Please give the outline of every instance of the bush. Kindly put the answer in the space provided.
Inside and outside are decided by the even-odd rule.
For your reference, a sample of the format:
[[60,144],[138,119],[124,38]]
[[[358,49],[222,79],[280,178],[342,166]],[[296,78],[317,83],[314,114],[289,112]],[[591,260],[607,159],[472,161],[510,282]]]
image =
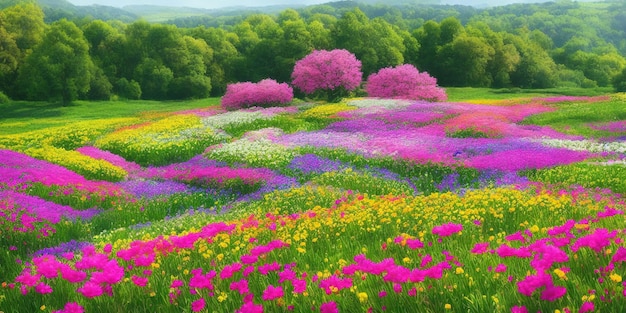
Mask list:
[[615,91],[620,92],[626,92],[626,67],[622,72],[614,77],[612,82],[614,87]]
[[296,62],[292,75],[292,84],[306,94],[323,93],[329,101],[335,101],[339,99],[347,93],[358,88],[362,81],[361,62],[357,59],[355,55],[346,50],[340,49],[336,49],[331,51],[321,50],[316,50],[302,59]]
[[293,98],[293,90],[287,83],[279,83],[271,79],[266,79],[256,83],[247,82],[241,83],[229,84],[221,102],[222,107],[227,110],[235,110],[255,106],[268,107],[290,103]]
[[0,92],[0,104],[8,104],[10,102],[10,98],[5,94],[1,91]]
[[437,86],[437,80],[426,72],[420,72],[412,65],[407,64],[394,67],[384,68],[368,77],[366,90],[370,97],[390,98],[416,100],[441,101],[445,101],[447,98],[445,91]]
[[132,100],[136,100],[140,99],[142,94],[141,87],[137,81],[131,80],[130,81],[125,78],[120,78],[117,83],[115,90],[118,96],[124,99]]

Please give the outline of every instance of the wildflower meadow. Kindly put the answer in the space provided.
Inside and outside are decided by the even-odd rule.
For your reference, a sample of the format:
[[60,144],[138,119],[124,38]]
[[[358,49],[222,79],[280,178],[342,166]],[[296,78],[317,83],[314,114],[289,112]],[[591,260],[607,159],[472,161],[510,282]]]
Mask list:
[[307,102],[284,96],[265,100],[280,107],[212,106],[91,121],[66,120],[66,125],[0,135],[0,312],[547,312],[626,312],[626,107],[623,94],[600,96],[556,96],[430,101],[415,99],[348,98],[336,103]]

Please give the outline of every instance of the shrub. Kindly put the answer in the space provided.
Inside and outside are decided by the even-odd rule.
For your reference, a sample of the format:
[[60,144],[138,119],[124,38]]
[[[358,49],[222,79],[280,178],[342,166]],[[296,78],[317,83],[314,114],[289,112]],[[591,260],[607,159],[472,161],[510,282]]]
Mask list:
[[257,83],[245,82],[241,83],[229,84],[225,94],[222,99],[221,105],[224,109],[233,110],[256,106],[266,107],[290,103],[293,98],[293,90],[287,83],[279,83],[271,79],[266,79]]
[[445,91],[437,86],[437,80],[426,72],[420,72],[412,65],[407,64],[394,67],[384,68],[368,77],[366,90],[370,97],[389,98],[417,100],[440,101],[445,101],[447,98]]
[[346,50],[340,49],[336,49],[331,51],[321,50],[316,50],[302,59],[296,62],[292,75],[292,84],[306,94],[325,93],[328,100],[335,101],[340,98],[348,92],[357,89],[360,85],[362,80],[361,63],[355,55]]
[[626,92],[626,67],[622,72],[614,77],[612,81],[615,91],[620,92]]
[[0,104],[8,104],[10,102],[10,98],[7,95],[0,91]]

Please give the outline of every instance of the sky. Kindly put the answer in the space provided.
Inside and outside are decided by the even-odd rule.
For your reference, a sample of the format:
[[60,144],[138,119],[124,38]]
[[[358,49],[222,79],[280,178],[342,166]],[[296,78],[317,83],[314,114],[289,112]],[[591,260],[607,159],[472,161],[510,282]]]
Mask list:
[[245,6],[258,7],[272,5],[310,5],[329,2],[331,0],[265,0],[261,1],[257,0],[243,0],[235,1],[213,0],[178,0],[174,1],[168,0],[67,0],[74,5],[89,5],[96,4],[117,7],[123,7],[129,5],[151,5],[183,7],[204,8],[210,9],[222,7]]

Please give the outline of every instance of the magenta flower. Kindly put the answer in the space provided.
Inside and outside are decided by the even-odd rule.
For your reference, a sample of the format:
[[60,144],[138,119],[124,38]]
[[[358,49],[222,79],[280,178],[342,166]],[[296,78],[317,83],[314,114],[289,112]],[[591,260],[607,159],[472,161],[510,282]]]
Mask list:
[[53,292],[53,290],[51,286],[42,282],[41,282],[35,287],[35,291],[41,294],[49,294]]
[[556,226],[548,230],[547,233],[550,236],[555,236],[563,234],[568,234],[575,225],[576,221],[570,219],[564,224],[560,226]]
[[96,297],[101,296],[104,292],[103,288],[98,284],[95,283],[91,281],[88,281],[81,287],[77,289],[77,292],[88,298],[92,298]]
[[611,244],[611,240],[617,235],[617,231],[610,232],[604,228],[598,228],[591,234],[582,237],[577,240],[571,247],[572,251],[576,252],[582,247],[588,247],[598,253],[602,253],[603,249]]
[[279,279],[279,283],[282,283],[286,281],[291,281],[294,279],[296,279],[296,273],[291,269],[286,269],[278,273]]
[[[553,286],[552,278],[549,274],[543,273],[536,273],[538,274],[526,276],[524,280],[517,283],[518,292],[519,292],[529,297],[532,296],[533,292],[539,288],[549,286]],[[547,296],[555,292],[557,290],[552,291],[545,296]]]
[[232,277],[234,274],[242,269],[242,264],[240,263],[233,263],[233,264],[225,266],[220,274],[220,279],[224,280],[225,279]]
[[306,290],[307,285],[306,280],[302,279],[295,279],[291,281],[294,289],[293,292],[296,293],[304,293]]
[[329,295],[333,293],[333,291],[338,291],[344,289],[348,289],[353,286],[353,282],[351,278],[340,278],[335,275],[329,277],[320,281],[319,286],[320,288],[325,290],[326,294]]
[[192,312],[199,312],[203,310],[205,308],[206,302],[204,298],[200,298],[200,299],[193,301],[191,305]]
[[266,264],[265,264],[258,267],[258,271],[263,275],[267,275],[268,273],[272,271],[276,271],[280,270],[281,266],[279,263],[275,262],[272,263]]
[[148,278],[142,277],[135,275],[134,274],[131,278],[132,282],[136,285],[140,287],[144,287],[146,286],[148,282]]
[[541,300],[552,301],[554,301],[562,297],[567,291],[568,290],[564,287],[560,286],[551,286],[549,285],[542,291],[541,296]]
[[485,242],[481,243],[476,243],[470,252],[473,254],[482,254],[487,252],[489,248],[489,242]]
[[229,285],[230,290],[237,291],[241,294],[243,295],[248,293],[250,292],[249,289],[248,281],[245,279],[241,279],[243,280],[231,282],[230,287]]
[[266,301],[274,300],[280,298],[284,296],[284,292],[282,286],[275,287],[271,285],[268,285],[266,289],[264,291],[262,297],[263,300]]
[[178,288],[182,286],[184,286],[184,282],[181,280],[173,280],[170,286],[170,288]]
[[593,302],[585,301],[581,306],[579,313],[582,313],[591,312],[595,310],[595,307]]
[[65,264],[61,264],[60,268],[61,276],[64,279],[71,283],[76,283],[84,281],[87,277],[87,273],[81,271],[73,270],[69,265]]
[[67,302],[63,310],[55,311],[52,313],[84,313],[84,309],[82,306],[75,302]]
[[380,297],[378,298],[382,298],[386,296],[387,296],[387,292],[385,290],[381,290],[383,291],[380,291],[378,295]]
[[524,306],[515,306],[511,308],[511,313],[528,313],[528,311],[526,307]]
[[411,249],[413,250],[424,247],[424,244],[418,239],[407,239],[406,242],[407,246]]
[[522,234],[522,233],[518,231],[518,232],[509,235],[505,237],[505,240],[510,241],[518,241],[522,243],[524,243],[526,240]]
[[338,309],[336,302],[332,301],[330,302],[328,302],[321,304],[320,309],[320,313],[337,313],[339,312]]
[[240,309],[235,312],[238,313],[263,313],[263,306],[259,304],[256,304],[252,302],[245,302]]
[[497,265],[494,271],[497,273],[501,273],[506,271],[507,270],[507,266],[504,264],[501,263]]
[[611,263],[625,262],[626,260],[626,248],[625,248],[622,246],[620,246],[615,253],[611,259]]
[[432,233],[443,237],[448,236],[461,232],[463,228],[462,224],[448,223],[437,226],[436,226],[432,229]]

